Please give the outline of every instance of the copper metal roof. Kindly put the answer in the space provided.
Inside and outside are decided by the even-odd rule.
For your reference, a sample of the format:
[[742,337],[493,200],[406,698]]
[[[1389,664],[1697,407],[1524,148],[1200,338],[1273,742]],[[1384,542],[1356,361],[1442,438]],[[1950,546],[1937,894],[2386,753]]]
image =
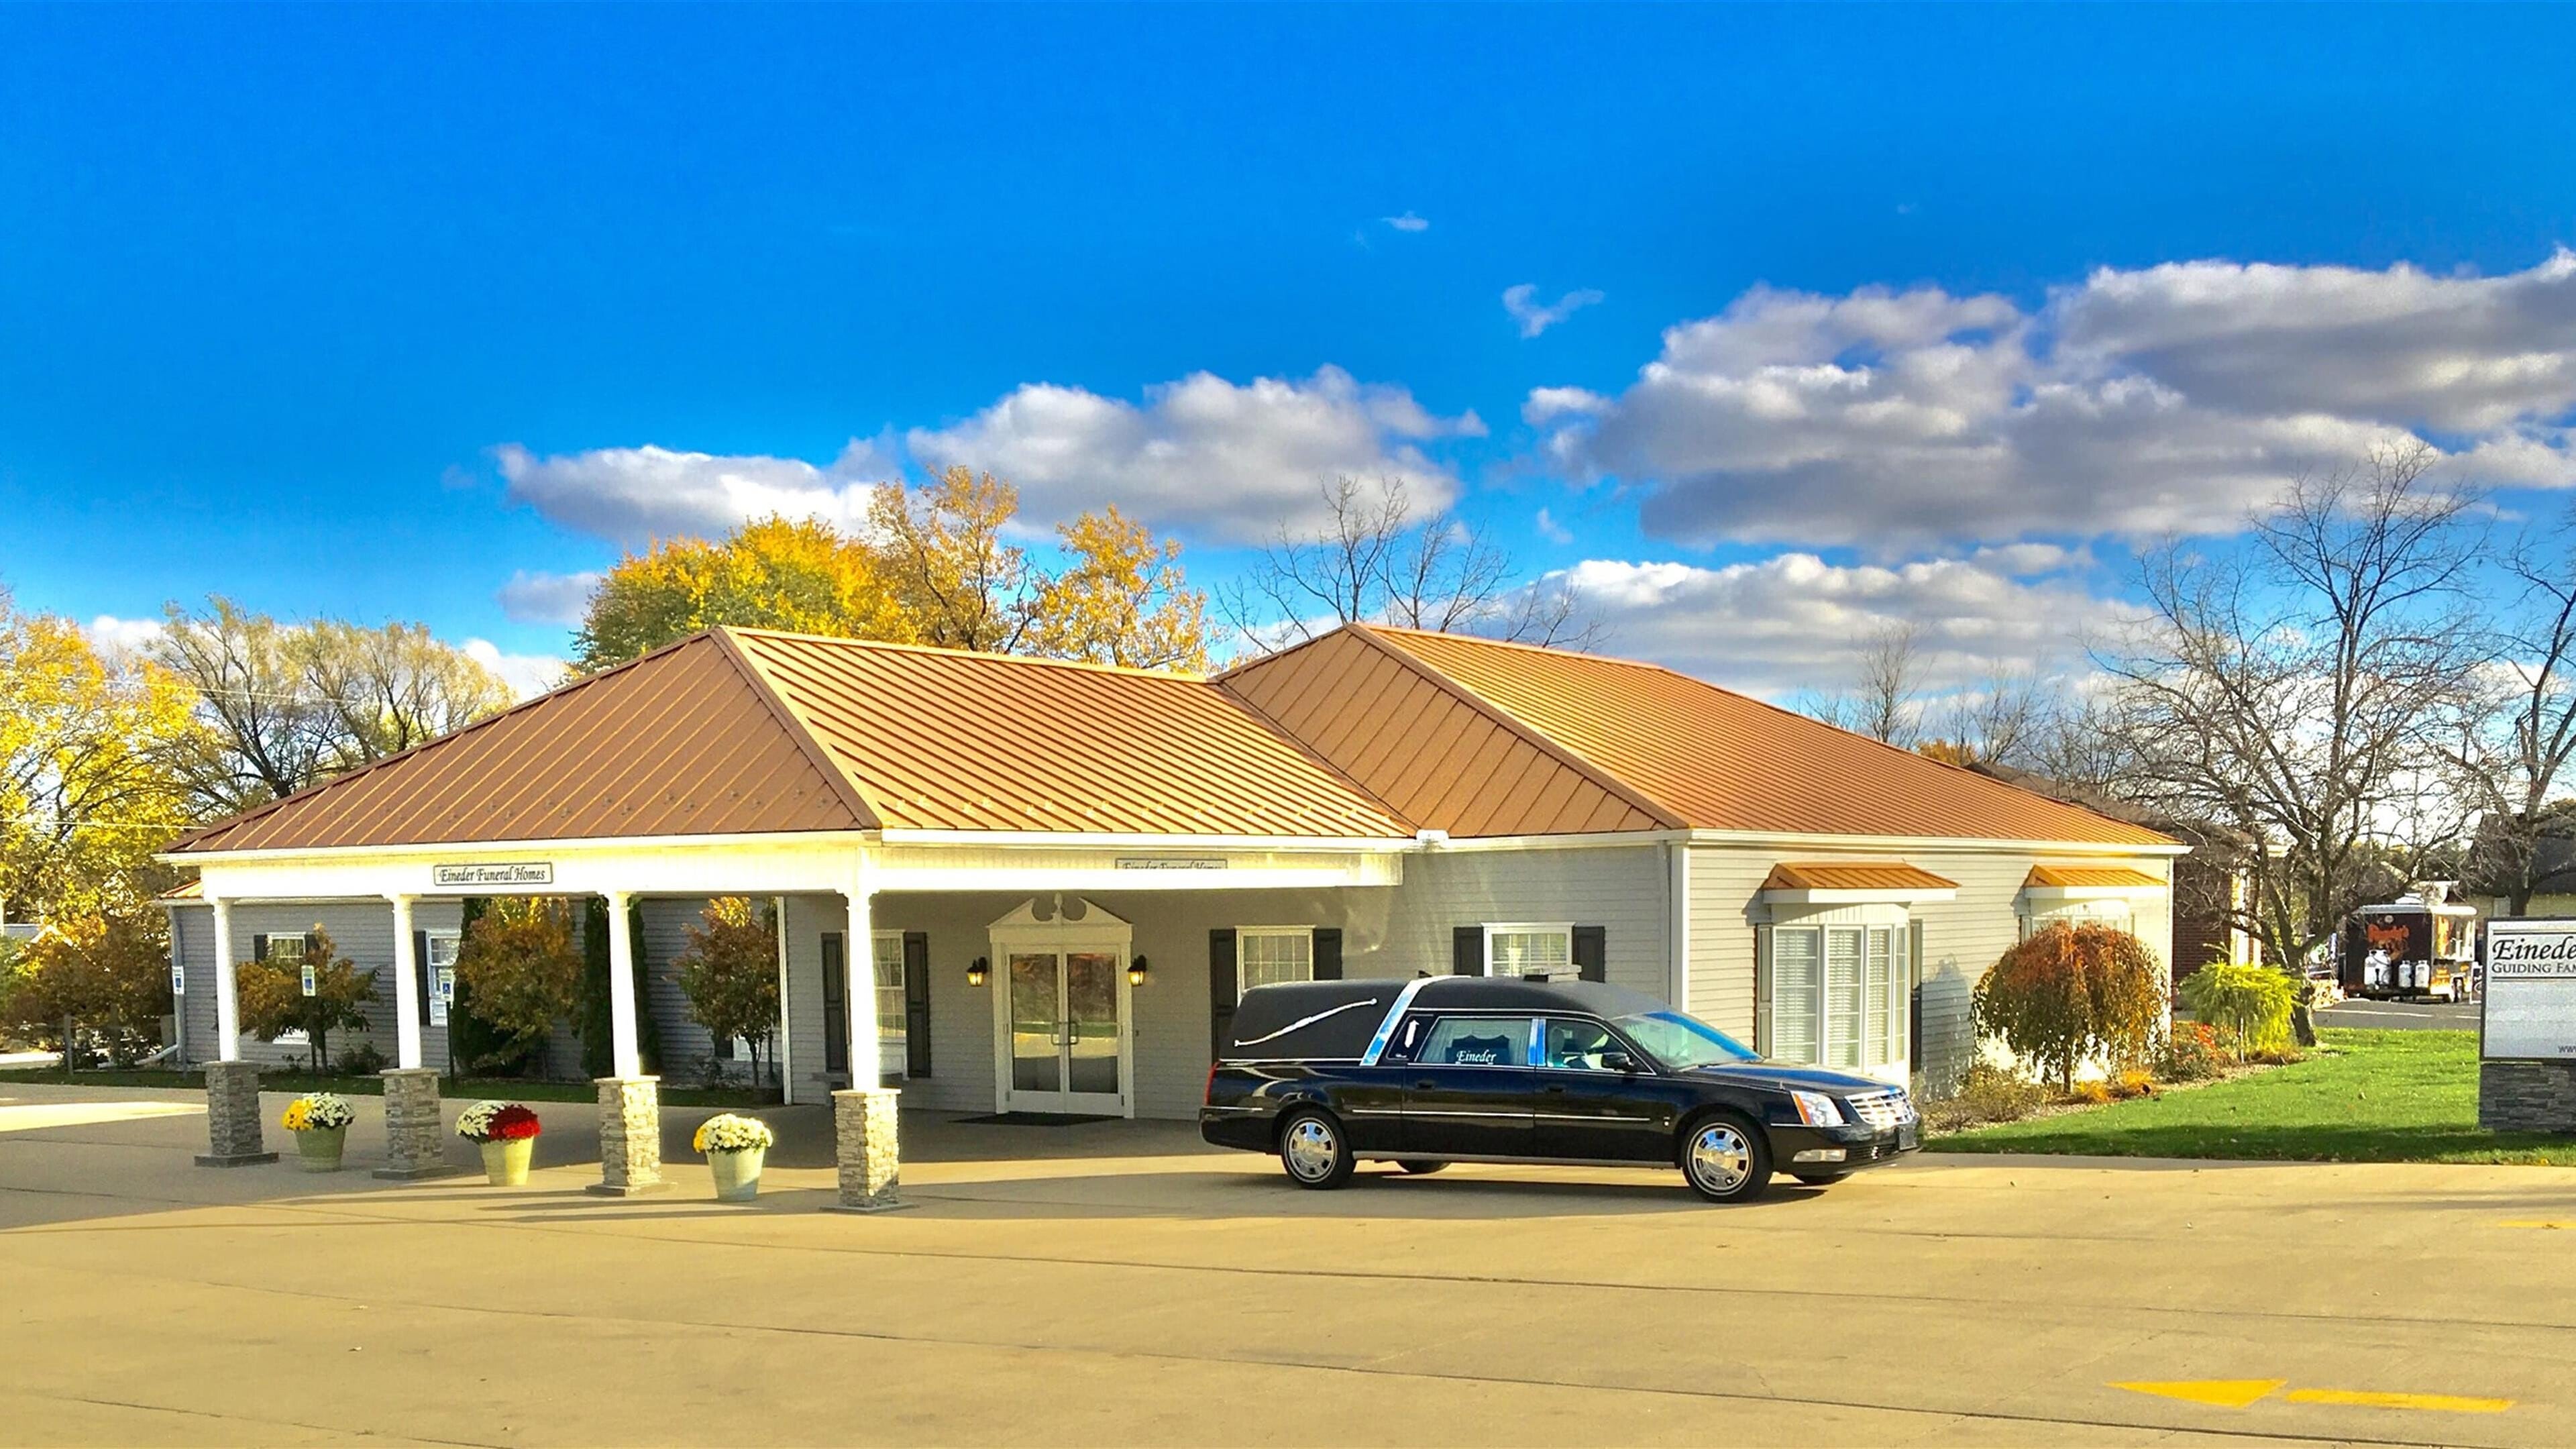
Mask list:
[[[2166,835],[1933,761],[1656,666],[1454,635],[1379,627],[1346,629],[1405,655],[1432,677],[1576,766],[1594,785],[1634,805],[1640,818],[1704,829],[1786,834],[2171,845]],[[1463,834],[1543,834],[1602,828],[1575,822],[1609,813],[1565,807],[1562,796],[1542,792],[1522,796],[1516,809],[1494,809],[1476,796],[1483,760],[1450,755],[1425,720],[1381,715],[1358,732],[1362,746],[1317,747],[1343,769],[1429,826]],[[1376,707],[1366,674],[1317,668],[1315,687],[1331,692],[1336,708],[1368,714]],[[1247,675],[1272,671],[1329,639],[1228,674],[1223,681],[1250,692]],[[1394,788],[1415,775],[1467,776],[1467,789]]]
[[1217,682],[1412,820],[1462,836],[1650,830],[1680,823],[1518,720],[1497,711],[1370,630],[1351,627],[1230,671]]
[[209,828],[173,847],[180,852],[854,830],[871,828],[1384,839],[1408,837],[1414,828],[1200,677],[719,628],[576,683],[440,740]]
[[1194,676],[744,630],[731,632],[746,656],[827,757],[853,782],[885,827],[933,830],[1370,838],[1410,837],[1414,828],[1225,692]]
[[2024,883],[2025,888],[2163,888],[2166,882],[2146,872],[2124,867],[2040,865],[2032,868]]
[[1903,862],[1815,862],[1776,864],[1759,889],[1764,890],[1897,891],[1954,890],[1958,883]]
[[442,738],[201,830],[172,848],[190,852],[847,830],[875,825],[865,803],[827,763],[720,633],[697,634],[624,665],[579,680]]

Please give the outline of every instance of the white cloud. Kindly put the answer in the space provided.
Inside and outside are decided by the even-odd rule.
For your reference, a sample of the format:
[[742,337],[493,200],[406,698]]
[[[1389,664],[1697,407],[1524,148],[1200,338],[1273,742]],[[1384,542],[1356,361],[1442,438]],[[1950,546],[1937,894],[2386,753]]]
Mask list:
[[[1282,522],[1313,522],[1323,485],[1338,475],[1406,477],[1422,504],[1437,508],[1457,495],[1458,479],[1420,445],[1486,431],[1474,413],[1435,416],[1402,387],[1365,384],[1329,365],[1305,379],[1257,378],[1241,386],[1205,372],[1146,389],[1140,403],[1053,384],[1026,384],[952,427],[912,429],[902,440],[904,452],[929,469],[962,465],[996,474],[1019,487],[1023,524],[1040,529],[1110,502],[1157,525],[1236,542],[1258,539]],[[864,527],[872,485],[900,474],[892,439],[855,441],[828,466],[767,455],[725,456],[645,445],[539,458],[516,444],[495,450],[510,495],[561,525],[636,548],[660,537],[716,535],[760,516],[817,517],[853,532]],[[532,610],[542,587],[533,580],[522,593]]]
[[85,631],[92,648],[108,659],[119,659],[139,653],[161,638],[166,629],[160,619],[128,619],[102,613],[91,620]]
[[1400,215],[1380,218],[1385,225],[1400,232],[1417,233],[1427,230],[1430,225],[1429,221],[1408,210]]
[[1521,336],[1525,339],[1536,337],[1582,308],[1604,300],[1604,293],[1594,289],[1573,290],[1562,295],[1554,304],[1538,304],[1536,285],[1523,283],[1507,288],[1502,295],[1502,304],[1507,314],[1518,324]]
[[2384,271],[2199,262],[2095,273],[2028,311],[2006,298],[1872,287],[1835,297],[1754,288],[1718,315],[1669,328],[1660,352],[1616,398],[1565,387],[1533,390],[1522,414],[1547,432],[1545,455],[1577,478],[1614,477],[1644,487],[1643,522],[1651,533],[1684,541],[1764,540],[1903,551],[1934,540],[2229,530],[2300,471],[2350,460],[2368,447],[2420,430],[2452,452],[2456,469],[2493,482],[2576,487],[2568,424],[2576,406],[2576,253],[2564,253],[2502,278],[2436,278],[2402,265]]
[[2082,667],[2082,634],[2117,617],[2119,606],[2070,583],[2030,583],[1980,561],[1946,557],[1888,566],[1837,566],[1805,552],[1714,568],[1672,562],[1588,560],[1548,577],[1572,591],[1585,615],[1606,625],[1614,653],[1655,661],[1725,686],[1781,700],[1804,691],[1831,692],[1851,685],[1869,640],[1883,625],[1911,623],[1918,629],[1927,686],[1934,694],[1969,688],[2000,669],[2050,675]]
[[1259,378],[1240,386],[1205,372],[1147,389],[1141,405],[1055,384],[1026,384],[974,416],[948,429],[910,431],[906,440],[914,457],[932,469],[960,464],[997,474],[1019,486],[1024,510],[1034,522],[1054,522],[1109,502],[1161,526],[1195,530],[1228,541],[1254,541],[1283,521],[1312,521],[1322,485],[1337,475],[1406,477],[1421,505],[1436,509],[1457,494],[1457,480],[1417,444],[1448,437],[1482,435],[1484,427],[1472,412],[1451,419],[1433,415],[1402,388],[1362,384],[1340,369],[1327,366],[1305,380]]
[[493,642],[479,638],[469,638],[461,647],[463,652],[498,675],[519,699],[525,699],[549,690],[564,682],[571,672],[569,662],[555,656],[505,653]]
[[1561,545],[1573,543],[1573,533],[1551,516],[1551,511],[1543,506],[1536,513],[1534,520],[1535,531],[1547,541]]
[[562,574],[519,570],[497,591],[496,598],[508,619],[514,623],[574,626],[582,622],[590,595],[604,575],[597,571]]
[[853,528],[865,519],[872,485],[898,474],[894,462],[872,443],[855,439],[833,463],[822,467],[798,459],[763,456],[724,456],[646,446],[608,448],[541,459],[515,443],[495,449],[509,496],[565,526],[634,548],[663,537],[720,535],[743,521],[773,514],[816,518]]

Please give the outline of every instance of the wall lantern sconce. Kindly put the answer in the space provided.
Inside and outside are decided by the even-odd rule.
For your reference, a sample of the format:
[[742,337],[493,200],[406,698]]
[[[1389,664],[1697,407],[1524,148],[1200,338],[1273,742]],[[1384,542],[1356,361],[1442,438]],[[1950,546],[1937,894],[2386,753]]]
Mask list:
[[966,973],[967,984],[972,988],[982,988],[986,983],[988,972],[988,959],[983,957],[978,957],[971,962]]
[[1146,957],[1139,955],[1131,957],[1128,969],[1128,978],[1131,985],[1140,987],[1148,983],[1149,965]]

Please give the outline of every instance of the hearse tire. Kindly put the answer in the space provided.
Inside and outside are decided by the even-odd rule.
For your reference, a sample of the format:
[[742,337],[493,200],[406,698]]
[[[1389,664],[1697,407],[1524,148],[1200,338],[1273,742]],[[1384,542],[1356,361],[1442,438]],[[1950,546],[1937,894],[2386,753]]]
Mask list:
[[1293,1183],[1301,1187],[1320,1190],[1340,1188],[1352,1177],[1355,1161],[1342,1124],[1328,1112],[1309,1107],[1293,1109],[1282,1122],[1279,1138],[1279,1151],[1283,1166]]
[[1739,1203],[1758,1198],[1769,1184],[1773,1168],[1766,1134],[1756,1125],[1729,1113],[1715,1113],[1695,1118],[1682,1132],[1677,1151],[1678,1164],[1689,1186],[1707,1201],[1728,1204]]
[[1420,1175],[1434,1173],[1444,1170],[1452,1164],[1444,1161],[1402,1160],[1397,1164],[1402,1171],[1409,1174]]
[[1828,1173],[1792,1173],[1798,1182],[1810,1188],[1824,1188],[1844,1181],[1850,1174],[1846,1172],[1832,1172]]

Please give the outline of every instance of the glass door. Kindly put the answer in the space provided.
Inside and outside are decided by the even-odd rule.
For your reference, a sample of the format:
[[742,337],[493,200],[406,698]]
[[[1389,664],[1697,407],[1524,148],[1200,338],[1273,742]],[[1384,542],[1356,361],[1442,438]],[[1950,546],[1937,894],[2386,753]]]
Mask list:
[[1004,1110],[1118,1115],[1124,1112],[1123,958],[1121,952],[1022,948],[1007,953],[1008,1058]]

